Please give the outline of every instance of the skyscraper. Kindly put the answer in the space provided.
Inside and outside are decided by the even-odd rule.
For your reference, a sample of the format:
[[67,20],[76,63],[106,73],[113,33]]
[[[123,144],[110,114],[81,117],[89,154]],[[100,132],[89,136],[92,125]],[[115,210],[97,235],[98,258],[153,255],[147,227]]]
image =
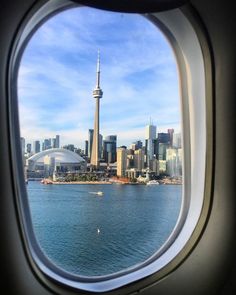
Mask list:
[[127,160],[127,152],[126,148],[121,147],[117,149],[117,176],[121,177],[125,177],[126,176]]
[[97,73],[96,86],[93,92],[93,96],[95,99],[95,105],[96,103],[95,112],[94,125],[93,142],[92,147],[91,162],[90,160],[91,166],[92,166],[96,169],[100,168],[99,167],[99,118],[100,104],[100,100],[102,97],[103,93],[101,89],[100,88],[100,58],[99,53],[98,51],[97,69]]
[[88,140],[85,140],[85,150],[84,148],[85,152],[84,150],[85,156],[88,156]]
[[31,153],[31,147],[32,147],[30,143],[28,143],[26,147],[26,149],[27,153]]
[[56,148],[56,138],[51,138],[51,148]]
[[59,148],[60,146],[60,136],[58,135],[56,135],[55,142],[55,148]]
[[117,136],[115,135],[108,135],[110,136],[106,136],[105,140],[103,142],[103,157],[106,163],[112,163],[116,162],[116,158],[117,142]]
[[93,136],[94,130],[93,129],[89,129],[88,132],[88,156],[91,160],[92,150],[93,140]]
[[[171,134],[171,131],[169,131],[174,129],[168,129],[168,131],[168,133],[158,133],[157,144],[157,150],[156,154],[158,159],[161,160],[166,160],[166,149],[170,147],[171,146],[171,136],[173,140],[173,136]],[[172,143],[173,141],[172,139]]]
[[167,131],[170,137],[170,145],[172,148],[173,144],[173,139],[174,129],[168,129],[168,131]]
[[142,149],[137,149],[139,150],[135,150],[134,153],[134,166],[138,171],[142,171],[142,170],[144,167],[144,150]]
[[43,151],[51,148],[52,147],[51,144],[51,138],[47,139],[44,139],[44,140],[42,144],[42,149]]
[[33,147],[34,147],[33,151],[34,149],[34,153],[36,153],[40,152],[40,143],[38,140],[34,141]]
[[171,137],[169,132],[167,133],[165,133],[161,132],[163,133],[158,133],[158,143],[172,144],[171,143]]
[[146,161],[147,167],[150,167],[152,161],[154,157],[154,141],[156,138],[156,126],[155,126],[151,124],[146,126],[145,135],[146,154]]

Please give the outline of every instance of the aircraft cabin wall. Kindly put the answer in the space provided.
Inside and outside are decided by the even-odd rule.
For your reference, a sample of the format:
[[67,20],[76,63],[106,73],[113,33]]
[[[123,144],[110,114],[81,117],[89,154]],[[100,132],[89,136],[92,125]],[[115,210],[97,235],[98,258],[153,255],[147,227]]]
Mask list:
[[[149,278],[145,279],[119,290],[109,293],[114,294],[130,293],[141,288],[141,294],[182,294],[200,295],[205,294],[235,294],[235,272],[231,271],[233,266],[235,270],[235,188],[235,148],[234,144],[235,134],[234,128],[235,124],[235,112],[234,101],[236,97],[235,70],[235,46],[236,42],[234,9],[232,4],[221,1],[201,0],[189,1],[196,10],[197,17],[201,19],[209,38],[213,60],[213,71],[214,75],[213,84],[214,99],[213,103],[214,131],[213,180],[212,192],[213,196],[211,210],[207,224],[196,246],[182,264],[167,276],[149,288]],[[7,87],[6,79],[8,71],[9,53],[18,28],[27,12],[38,1],[28,0],[16,0],[10,1],[2,0],[0,4],[0,127],[0,157],[1,169],[0,186],[1,190],[0,213],[0,232],[1,236],[0,257],[1,282],[0,287],[0,294],[35,295],[53,294],[46,282],[41,282],[37,277],[26,258],[26,253],[21,241],[21,231],[16,210],[15,192],[13,187],[14,173],[11,168],[11,158],[9,144],[9,137]],[[54,286],[59,295],[67,293],[60,291],[60,286]],[[188,14],[188,8],[184,8],[184,13]],[[68,294],[74,295],[69,289]]]

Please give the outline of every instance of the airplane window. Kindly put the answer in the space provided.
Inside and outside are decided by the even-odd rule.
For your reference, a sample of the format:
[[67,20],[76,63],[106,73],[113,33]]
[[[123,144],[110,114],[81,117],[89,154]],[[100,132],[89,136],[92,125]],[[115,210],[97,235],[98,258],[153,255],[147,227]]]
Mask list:
[[102,276],[122,271],[142,263],[155,254],[166,241],[175,227],[180,212],[182,197],[182,151],[180,122],[181,118],[177,66],[173,51],[163,34],[148,20],[140,15],[109,12],[84,7],[66,10],[49,19],[35,33],[25,49],[20,63],[18,79],[18,93],[22,151],[25,173],[25,178],[34,231],[40,247],[52,262],[69,272],[84,276]]
[[199,27],[197,33],[186,15],[179,9],[144,15],[105,11],[76,5],[66,0],[51,0],[32,11],[23,23],[17,35],[9,65],[9,113],[12,150],[13,167],[15,179],[16,205],[22,230],[22,239],[30,262],[40,279],[87,291],[104,292],[129,285],[133,282],[147,279],[155,282],[169,273],[182,262],[194,246],[204,227],[210,206],[212,152],[211,81],[211,68],[205,56],[209,57],[207,42]]

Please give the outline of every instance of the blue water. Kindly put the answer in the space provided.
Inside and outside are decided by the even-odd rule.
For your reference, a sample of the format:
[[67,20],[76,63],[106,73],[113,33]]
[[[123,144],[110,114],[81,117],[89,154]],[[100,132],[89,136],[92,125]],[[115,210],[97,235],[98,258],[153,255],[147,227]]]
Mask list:
[[[181,185],[161,185],[157,186],[133,185],[75,185],[44,185],[33,180],[27,186],[34,230],[39,244],[47,256],[58,266],[63,268],[67,271],[80,275],[91,276],[110,274],[128,268],[146,260],[160,248],[169,236],[175,225],[180,211],[182,190]],[[102,191],[104,195],[99,197],[91,192]]]

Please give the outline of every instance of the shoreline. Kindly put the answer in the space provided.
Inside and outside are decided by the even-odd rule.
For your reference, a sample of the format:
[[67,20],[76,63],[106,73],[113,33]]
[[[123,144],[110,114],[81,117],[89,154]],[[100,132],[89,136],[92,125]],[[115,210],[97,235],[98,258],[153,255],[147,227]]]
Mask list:
[[[108,184],[108,185],[112,184],[111,182],[103,181],[75,181],[65,182],[53,181],[47,184],[70,184],[68,185],[73,184]],[[42,184],[46,184],[48,183],[44,183]]]
[[[115,184],[128,185],[146,185],[143,183],[128,183],[118,182],[100,181],[72,181],[68,182],[62,181],[55,181],[45,180],[45,182],[41,182],[42,184],[47,185],[53,184],[54,185],[89,185],[110,185]],[[182,183],[176,183],[172,182],[166,183],[161,182],[158,184],[163,185],[182,185]]]

